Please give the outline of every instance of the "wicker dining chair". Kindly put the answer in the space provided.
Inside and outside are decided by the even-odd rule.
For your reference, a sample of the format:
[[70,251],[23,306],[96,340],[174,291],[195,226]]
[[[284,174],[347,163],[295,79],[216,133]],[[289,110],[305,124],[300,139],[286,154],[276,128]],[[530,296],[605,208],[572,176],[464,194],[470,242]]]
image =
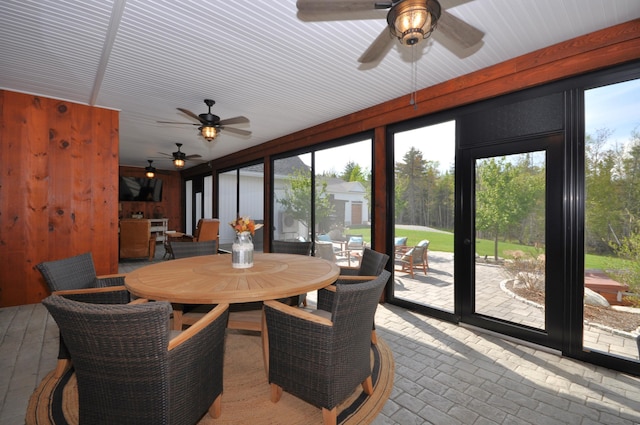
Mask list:
[[42,302],[58,324],[73,357],[78,389],[79,424],[196,424],[206,413],[215,418],[220,416],[223,372],[224,338],[229,304],[220,304],[199,322],[174,338],[170,339],[169,319],[172,309],[168,302],[154,302],[131,305],[103,305],[78,302],[52,294]]
[[[365,248],[362,257],[359,268],[341,267],[339,276],[335,284],[346,284],[359,282],[373,279],[379,276],[384,269],[389,259],[389,255],[372,250],[369,248]],[[318,308],[330,311],[334,301],[334,292],[326,287],[317,291],[317,302]],[[372,327],[371,340],[375,345],[377,342],[377,336],[375,330],[375,322]]]
[[271,253],[281,253],[303,255],[309,256],[311,252],[311,247],[312,245],[310,241],[289,241],[273,240],[272,243]]
[[[48,286],[50,292],[58,294],[77,301],[100,304],[125,304],[130,302],[130,294],[124,286],[124,275],[120,274],[116,275],[97,276],[93,260],[92,254],[90,252],[58,260],[39,263],[35,267],[39,270]],[[58,361],[55,376],[60,377],[70,363],[70,356],[63,339],[60,334]]]
[[[169,241],[170,248],[172,257],[176,259],[207,255],[212,255],[217,254],[217,240],[207,240],[205,241]],[[192,325],[202,318],[206,313],[212,309],[215,305],[186,305],[175,303],[173,305],[173,330],[182,330],[184,325],[188,326]]]
[[[311,252],[312,245],[311,241],[287,241],[273,240],[271,252],[274,253],[279,253],[300,255],[309,256]],[[292,298],[288,301],[290,305],[302,305],[307,306],[306,293]]]
[[206,255],[213,255],[217,254],[217,240],[209,240],[205,241],[168,241],[172,255],[175,259]]
[[[322,408],[324,424],[337,424],[337,406],[353,393],[360,384],[367,395],[371,395],[372,389],[370,354],[371,346],[370,331],[381,293],[391,274],[385,270],[376,279],[358,283],[331,285],[335,288],[334,303],[329,311],[319,309],[314,313],[275,301],[265,301],[264,306],[266,332],[262,333],[271,392],[271,400],[276,403],[284,390],[315,406]],[[294,333],[297,338],[290,338]]]

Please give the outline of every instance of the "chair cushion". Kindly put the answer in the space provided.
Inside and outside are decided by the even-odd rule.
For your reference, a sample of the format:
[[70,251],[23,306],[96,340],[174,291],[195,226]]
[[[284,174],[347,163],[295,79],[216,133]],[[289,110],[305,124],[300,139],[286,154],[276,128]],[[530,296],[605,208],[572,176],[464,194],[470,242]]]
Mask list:
[[407,242],[408,238],[409,237],[395,237],[394,240],[394,245],[397,246],[405,246]]
[[349,246],[362,246],[363,244],[363,237],[359,236],[352,236],[349,238],[348,245]]

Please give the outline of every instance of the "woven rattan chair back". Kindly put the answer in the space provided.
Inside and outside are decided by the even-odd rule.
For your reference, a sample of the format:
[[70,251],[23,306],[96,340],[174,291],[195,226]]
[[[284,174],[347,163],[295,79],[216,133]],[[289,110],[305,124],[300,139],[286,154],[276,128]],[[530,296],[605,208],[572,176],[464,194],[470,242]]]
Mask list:
[[380,275],[382,271],[385,267],[390,257],[386,254],[375,251],[369,248],[365,248],[363,252],[362,258],[360,263],[360,267],[358,271],[358,275],[363,276],[376,276]]
[[82,289],[96,287],[96,272],[93,261],[92,254],[90,252],[63,259],[40,263],[35,266],[40,272],[44,278],[50,290],[55,291],[75,289]]
[[192,242],[188,241],[171,241],[169,242],[171,250],[175,259],[217,254],[217,240],[210,240],[206,241],[196,241]]
[[312,245],[310,241],[284,241],[274,240],[272,242],[272,246],[271,253],[280,253],[291,254],[304,255],[309,256],[311,252],[311,245]]

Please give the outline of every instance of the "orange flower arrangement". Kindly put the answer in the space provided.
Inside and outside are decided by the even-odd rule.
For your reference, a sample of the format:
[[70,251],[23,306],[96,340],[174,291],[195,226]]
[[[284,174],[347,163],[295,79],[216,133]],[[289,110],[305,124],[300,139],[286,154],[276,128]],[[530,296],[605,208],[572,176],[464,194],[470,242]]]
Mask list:
[[232,228],[238,233],[249,232],[254,236],[255,230],[260,229],[264,224],[255,224],[255,222],[248,217],[239,217],[233,221],[229,223]]

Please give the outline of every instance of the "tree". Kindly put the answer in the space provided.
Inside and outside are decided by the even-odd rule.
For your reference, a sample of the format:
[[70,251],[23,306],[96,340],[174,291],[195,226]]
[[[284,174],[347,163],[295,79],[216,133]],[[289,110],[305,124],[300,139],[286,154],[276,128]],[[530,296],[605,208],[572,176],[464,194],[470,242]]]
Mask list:
[[396,221],[400,223],[411,224],[422,224],[421,219],[423,216],[422,212],[425,205],[426,197],[426,183],[425,181],[427,161],[423,159],[422,152],[412,147],[404,154],[402,162],[396,162]]
[[345,181],[350,182],[356,181],[361,183],[365,189],[365,197],[367,201],[368,208],[369,208],[368,212],[369,218],[371,215],[371,172],[368,168],[363,168],[358,164],[350,160],[345,166],[345,168],[343,172],[340,176],[341,179]]
[[370,175],[370,173],[365,173],[361,166],[350,160],[345,166],[345,168],[343,172],[340,176],[341,179],[348,182],[354,181],[358,181],[365,184],[368,180],[367,174]]
[[511,162],[507,161],[506,156],[479,161],[476,172],[476,229],[485,230],[492,234],[494,241],[494,258],[498,260],[498,247],[499,237],[505,235],[510,226],[521,222],[532,210],[540,196],[540,192],[544,193],[543,185],[540,178],[544,173],[529,174],[523,172],[522,167],[518,167]]
[[285,208],[286,213],[290,215],[301,223],[310,230],[312,213],[315,213],[315,221],[319,222],[329,217],[333,212],[333,207],[326,192],[327,183],[324,181],[316,185],[315,198],[314,206],[311,202],[311,175],[308,170],[300,169],[295,169],[292,174],[287,177],[288,185],[285,190],[284,197],[277,201]]
[[631,138],[623,145],[615,145],[607,149],[603,148],[612,132],[606,129],[598,129],[595,136],[587,135],[586,139],[585,184],[586,188],[585,237],[586,245],[589,252],[594,253],[610,252],[612,242],[619,245],[622,238],[630,235],[634,230],[634,222],[640,215],[640,134],[637,128],[631,132]]

